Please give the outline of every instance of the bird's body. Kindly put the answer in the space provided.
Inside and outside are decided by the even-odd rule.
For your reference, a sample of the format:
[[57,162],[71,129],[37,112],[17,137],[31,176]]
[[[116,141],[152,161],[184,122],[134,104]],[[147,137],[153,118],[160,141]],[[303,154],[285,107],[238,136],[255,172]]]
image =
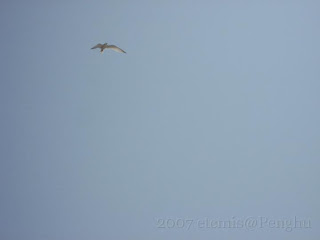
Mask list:
[[91,48],[92,49],[100,48],[100,53],[104,53],[102,52],[106,49],[111,49],[118,52],[122,53],[126,53],[125,51],[114,45],[108,45],[107,43],[101,44],[100,43]]

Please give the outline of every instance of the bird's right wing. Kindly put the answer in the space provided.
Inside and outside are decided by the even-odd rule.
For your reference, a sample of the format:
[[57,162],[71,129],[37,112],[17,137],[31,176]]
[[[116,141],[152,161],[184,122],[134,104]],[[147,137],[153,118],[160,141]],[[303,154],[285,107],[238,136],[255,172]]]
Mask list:
[[125,51],[118,47],[114,45],[108,45],[107,48],[111,49],[117,52],[123,53],[127,53]]
[[98,44],[91,48],[92,49],[101,48],[102,46],[102,44],[98,43],[100,44]]

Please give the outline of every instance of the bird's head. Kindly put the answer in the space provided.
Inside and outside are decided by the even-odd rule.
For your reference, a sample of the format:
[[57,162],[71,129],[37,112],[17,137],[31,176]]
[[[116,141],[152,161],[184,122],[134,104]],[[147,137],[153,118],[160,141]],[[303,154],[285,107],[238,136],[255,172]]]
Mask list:
[[108,45],[108,43],[104,43],[104,45]]

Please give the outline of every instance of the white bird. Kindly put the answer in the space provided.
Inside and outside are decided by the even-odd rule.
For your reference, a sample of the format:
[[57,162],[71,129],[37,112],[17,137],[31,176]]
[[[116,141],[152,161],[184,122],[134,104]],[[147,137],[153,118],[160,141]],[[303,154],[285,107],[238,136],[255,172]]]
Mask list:
[[91,48],[92,49],[100,48],[100,53],[103,53],[104,50],[108,48],[113,50],[117,52],[123,53],[127,53],[125,51],[114,45],[108,45],[107,43],[101,44],[100,43]]

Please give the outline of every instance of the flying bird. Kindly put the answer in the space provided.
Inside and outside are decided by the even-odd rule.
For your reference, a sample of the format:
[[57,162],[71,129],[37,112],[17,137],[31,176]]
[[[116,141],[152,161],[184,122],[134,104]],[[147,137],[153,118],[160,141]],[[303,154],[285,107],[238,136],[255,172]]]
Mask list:
[[114,45],[108,45],[107,43],[101,44],[100,43],[91,48],[92,49],[100,48],[100,53],[104,53],[102,52],[106,49],[111,49],[117,52],[123,53],[127,53],[125,51],[118,47]]

